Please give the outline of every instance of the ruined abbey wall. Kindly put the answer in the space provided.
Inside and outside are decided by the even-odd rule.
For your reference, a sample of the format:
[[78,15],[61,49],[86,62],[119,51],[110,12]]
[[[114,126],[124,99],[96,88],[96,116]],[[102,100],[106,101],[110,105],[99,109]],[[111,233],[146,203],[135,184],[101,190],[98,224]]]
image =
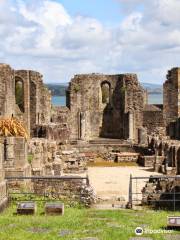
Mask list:
[[[92,74],[88,75],[75,75],[69,86],[68,93],[68,98],[67,100],[71,115],[71,120],[70,124],[71,128],[71,137],[75,139],[81,139],[85,140],[101,137],[113,138],[128,139],[128,138],[137,139],[138,134],[137,130],[142,124],[142,112],[145,100],[145,92],[139,84],[136,75],[132,74],[120,75],[105,75]],[[105,83],[109,88],[109,94],[107,102],[103,103],[103,97],[102,88]]]
[[42,78],[42,76],[40,73],[32,71],[30,71],[30,98],[29,103],[30,101],[30,105],[31,119],[30,117],[31,125],[31,133],[33,136],[33,132],[37,125],[46,125],[50,123],[51,113],[51,95],[48,89],[44,86]]
[[164,119],[167,126],[168,126],[169,123],[176,120],[176,119],[180,117],[180,90],[179,92],[180,86],[180,68],[174,68],[170,70],[169,70],[167,75],[167,79],[164,84],[163,86],[164,90],[163,92],[164,96],[163,97],[164,101],[163,106],[164,104]]
[[13,114],[15,114],[15,97],[14,92],[15,94],[14,77],[14,70],[8,65],[4,64],[0,64],[0,115],[3,116],[10,116]]
[[[0,114],[7,117],[16,116],[24,122],[27,129],[30,133],[34,129],[36,125],[41,124],[47,124],[50,122],[51,112],[51,95],[49,91],[44,85],[42,79],[42,75],[37,72],[24,70],[20,70],[16,71],[12,69],[9,65],[4,64],[0,64]],[[16,97],[15,90],[17,82],[22,82],[22,88],[23,94],[22,98],[23,105],[23,109],[20,109],[16,103]]]

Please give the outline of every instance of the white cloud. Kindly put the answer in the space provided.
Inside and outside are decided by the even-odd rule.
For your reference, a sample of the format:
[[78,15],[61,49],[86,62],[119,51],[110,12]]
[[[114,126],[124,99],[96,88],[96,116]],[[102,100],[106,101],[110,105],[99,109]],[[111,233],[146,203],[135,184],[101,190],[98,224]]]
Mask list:
[[[161,82],[165,80],[166,71],[171,67],[179,65],[180,47],[180,14],[180,0],[153,0],[149,1],[135,0],[118,0],[126,9],[124,19],[120,22],[118,27],[108,28],[97,20],[89,17],[78,16],[72,17],[62,5],[54,0],[34,0],[28,1],[16,0],[0,0],[0,62],[6,62],[11,64],[16,68],[26,68],[35,69],[44,73],[46,81],[64,81],[69,80],[72,75],[78,73],[99,72],[110,73],[133,72],[138,73],[142,81]],[[143,4],[143,8],[137,8]]]

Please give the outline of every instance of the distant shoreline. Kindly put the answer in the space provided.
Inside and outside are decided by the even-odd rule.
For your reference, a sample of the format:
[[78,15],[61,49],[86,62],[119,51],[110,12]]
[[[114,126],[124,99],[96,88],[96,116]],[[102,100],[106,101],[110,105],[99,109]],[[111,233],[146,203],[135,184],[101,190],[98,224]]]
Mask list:
[[[148,92],[149,95],[162,95],[164,93],[160,92]],[[57,96],[62,97],[66,97],[66,95],[62,94],[64,95],[53,94],[52,92],[52,96],[57,97]]]
[[[148,96],[148,104],[163,104],[163,94],[161,93],[149,93]],[[55,106],[66,106],[66,98],[65,94],[64,96],[60,96],[54,95],[56,96],[52,96],[52,104]]]
[[[51,92],[52,96],[54,96],[65,97],[66,95],[66,91],[68,88],[67,84],[57,84],[53,83],[55,84],[46,84],[46,86]],[[155,95],[161,95],[163,93],[162,86],[160,85],[158,85],[145,83],[141,85],[143,86],[143,88],[147,90],[148,94]]]
[[155,95],[162,95],[164,93],[160,92],[148,92],[148,94]]

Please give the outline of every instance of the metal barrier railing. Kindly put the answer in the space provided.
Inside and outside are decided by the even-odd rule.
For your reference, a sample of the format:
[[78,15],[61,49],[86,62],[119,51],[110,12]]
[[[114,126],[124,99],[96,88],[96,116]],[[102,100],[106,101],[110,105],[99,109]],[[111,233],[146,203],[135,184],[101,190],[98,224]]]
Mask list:
[[[178,175],[174,176],[156,175],[148,177],[134,177],[130,174],[129,189],[129,207],[132,208],[135,206],[139,205],[143,205],[143,198],[147,198],[147,204],[145,205],[152,205],[161,208],[165,207],[170,208],[176,211],[176,209],[180,209],[180,176]],[[161,181],[165,181],[163,180],[170,180],[173,185],[174,182],[174,186],[169,191],[162,189],[155,189],[152,191],[146,192],[141,190],[146,186],[147,183],[154,183],[154,186],[158,185]]]

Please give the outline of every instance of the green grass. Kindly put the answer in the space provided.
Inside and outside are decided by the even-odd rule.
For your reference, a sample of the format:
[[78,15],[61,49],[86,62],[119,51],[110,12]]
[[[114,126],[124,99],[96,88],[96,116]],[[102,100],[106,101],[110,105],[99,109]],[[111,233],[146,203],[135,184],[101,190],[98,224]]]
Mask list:
[[[100,210],[80,208],[75,208],[65,207],[65,212],[64,216],[45,216],[43,213],[43,203],[38,203],[38,212],[33,216],[19,216],[15,214],[16,210],[16,206],[15,204],[6,209],[3,213],[0,214],[0,240],[57,240],[62,239],[76,240],[88,237],[96,237],[100,240],[125,240],[136,236],[134,232],[135,228],[143,225],[148,228],[154,230],[162,229],[166,227],[166,220],[168,215],[173,215],[175,213],[163,211],[143,210],[139,211],[129,210],[120,210],[116,211],[106,210]],[[153,234],[149,235],[142,235],[144,236],[159,240],[164,239],[169,234]],[[72,234],[63,237],[59,235],[61,230],[71,230]],[[171,234],[179,234],[176,230]],[[180,212],[176,212],[175,215],[180,215]],[[32,228],[37,231],[33,233]]]

